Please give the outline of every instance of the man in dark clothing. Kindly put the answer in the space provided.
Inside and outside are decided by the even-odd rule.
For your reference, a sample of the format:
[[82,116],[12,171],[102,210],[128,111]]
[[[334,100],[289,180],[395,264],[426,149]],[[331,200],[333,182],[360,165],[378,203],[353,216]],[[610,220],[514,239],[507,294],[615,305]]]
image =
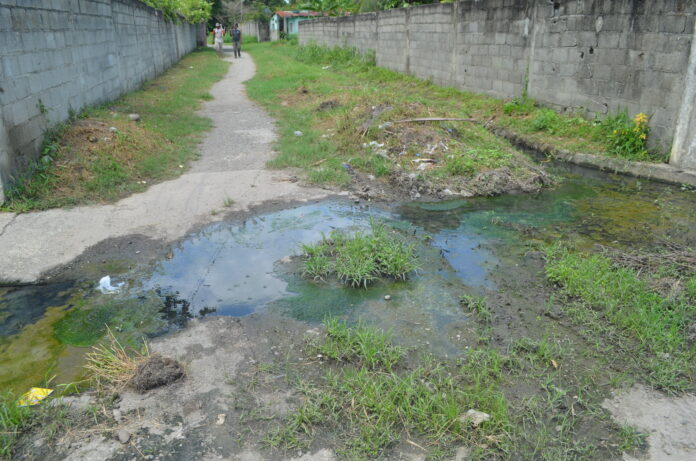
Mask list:
[[238,58],[241,57],[241,50],[240,46],[241,38],[241,32],[238,28],[238,24],[235,24],[233,28],[230,33],[233,43],[234,58]]

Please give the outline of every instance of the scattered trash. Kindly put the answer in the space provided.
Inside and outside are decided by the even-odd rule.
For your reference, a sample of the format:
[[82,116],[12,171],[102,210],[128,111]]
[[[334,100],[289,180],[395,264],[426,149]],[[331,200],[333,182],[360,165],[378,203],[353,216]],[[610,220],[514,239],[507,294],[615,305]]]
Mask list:
[[551,363],[554,368],[554,369],[558,369],[558,365],[556,361],[552,359],[551,362]]
[[384,298],[384,300],[388,301],[391,300],[391,296],[389,295],[385,295]]
[[346,170],[350,171],[352,168],[350,164],[346,163],[342,163],[342,167]]
[[224,414],[218,414],[217,417],[216,424],[219,425],[223,425],[225,422],[226,418],[226,414],[222,413]]
[[116,433],[116,437],[120,443],[124,444],[128,443],[131,437],[131,436],[130,432],[124,429],[121,429]]
[[102,294],[111,294],[118,293],[123,286],[124,286],[124,282],[122,282],[112,285],[110,276],[106,275],[100,279],[98,289]]
[[303,136],[303,132],[301,131],[294,131],[294,135],[300,137],[298,136]]
[[111,128],[110,126],[110,131],[116,133],[114,132],[118,132],[118,129],[117,128],[112,126]]
[[322,69],[322,70],[326,70],[332,67],[331,65],[325,65],[327,66],[323,66]]
[[140,115],[136,113],[132,113],[128,115],[128,118],[132,121],[136,121],[136,122],[140,120]]
[[386,122],[377,126],[381,130],[392,126],[394,124],[391,122]]
[[180,164],[180,165],[177,166],[180,168],[184,168],[184,166]]
[[19,400],[17,405],[21,407],[29,406],[33,406],[38,404],[52,393],[54,389],[41,388],[33,387],[21,396]]
[[491,416],[488,414],[474,409],[470,409],[464,415],[460,416],[460,422],[465,423],[471,423],[474,427],[478,427],[482,423],[486,421],[490,420]]

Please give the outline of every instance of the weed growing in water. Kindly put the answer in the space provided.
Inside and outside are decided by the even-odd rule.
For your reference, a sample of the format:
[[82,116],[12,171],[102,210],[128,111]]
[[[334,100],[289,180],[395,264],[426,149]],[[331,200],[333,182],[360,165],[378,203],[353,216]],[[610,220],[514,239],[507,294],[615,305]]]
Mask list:
[[304,275],[316,279],[323,279],[334,274],[341,282],[354,287],[362,286],[366,287],[379,277],[388,277],[405,280],[410,272],[418,269],[414,247],[401,241],[393,232],[389,232],[384,224],[371,220],[371,230],[369,234],[359,232],[349,235],[341,231],[333,231],[328,238],[324,237],[321,241],[313,245],[303,245],[302,249],[305,256]]
[[460,297],[460,304],[470,311],[475,313],[480,320],[484,322],[490,322],[492,319],[492,314],[487,304],[485,297],[480,297],[468,295],[465,294]]

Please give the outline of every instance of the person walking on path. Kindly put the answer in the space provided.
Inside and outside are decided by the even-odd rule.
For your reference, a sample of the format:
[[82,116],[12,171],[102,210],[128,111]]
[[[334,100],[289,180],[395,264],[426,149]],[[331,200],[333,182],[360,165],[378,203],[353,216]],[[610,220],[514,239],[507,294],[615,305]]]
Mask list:
[[241,58],[241,50],[240,46],[241,38],[241,32],[238,28],[238,24],[235,24],[230,34],[233,42],[233,49],[235,58]]
[[216,23],[216,25],[212,32],[213,32],[214,42],[214,47],[219,57],[223,56],[222,50],[223,46],[223,42],[225,31],[222,27],[220,23]]

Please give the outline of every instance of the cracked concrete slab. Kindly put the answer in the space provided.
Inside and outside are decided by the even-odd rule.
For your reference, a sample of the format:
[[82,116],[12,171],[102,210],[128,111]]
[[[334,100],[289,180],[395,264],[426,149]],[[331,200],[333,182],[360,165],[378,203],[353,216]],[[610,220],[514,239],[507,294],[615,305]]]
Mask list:
[[[247,98],[243,82],[254,75],[255,67],[251,58],[245,54],[242,59],[234,60],[227,75],[210,90],[215,99],[205,103],[200,113],[212,119],[215,126],[206,136],[200,147],[201,158],[192,164],[190,170],[177,179],[154,185],[145,192],[131,196],[111,205],[85,206],[68,209],[58,209],[21,214],[0,213],[0,253],[3,261],[0,265],[0,281],[34,282],[45,272],[72,261],[88,248],[106,239],[135,234],[166,241],[179,239],[196,226],[222,219],[221,211],[244,211],[270,200],[305,201],[323,198],[329,194],[327,190],[302,187],[291,181],[288,172],[269,172],[263,166],[273,155],[272,143],[276,139],[274,121],[259,107]],[[234,202],[230,208],[223,208],[228,198]]]

